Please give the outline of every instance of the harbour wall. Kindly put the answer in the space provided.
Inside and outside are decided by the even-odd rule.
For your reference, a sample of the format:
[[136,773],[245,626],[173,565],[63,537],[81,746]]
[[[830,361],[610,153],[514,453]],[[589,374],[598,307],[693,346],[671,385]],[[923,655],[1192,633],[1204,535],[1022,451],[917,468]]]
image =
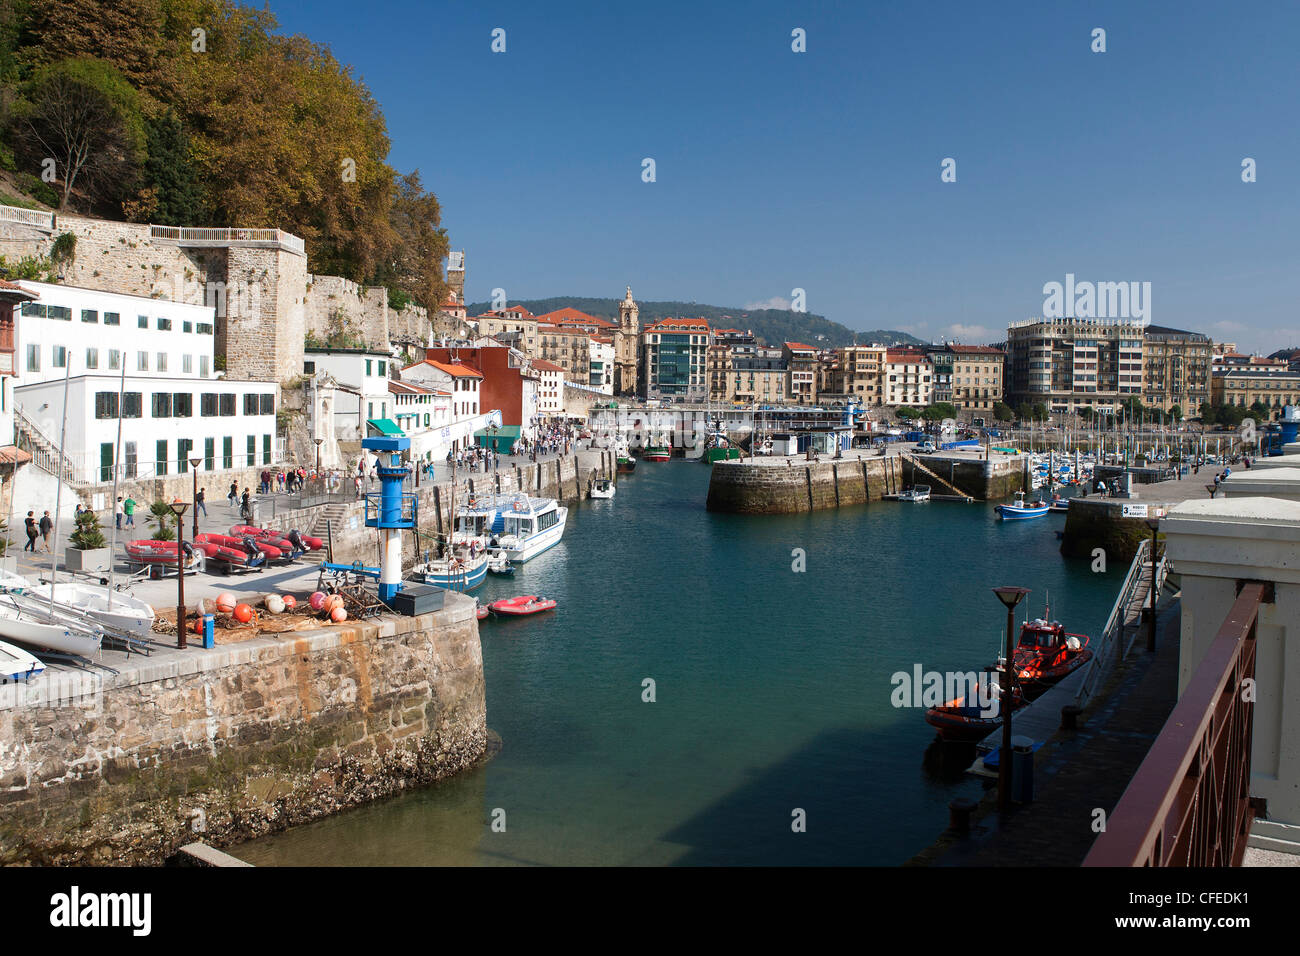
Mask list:
[[121,672],[91,671],[41,675],[32,684],[0,685],[0,865],[160,864],[196,838],[222,848],[453,775],[479,761],[487,745],[484,680],[478,630],[471,599],[452,594],[442,611],[413,618],[392,616],[163,655],[121,668]]
[[[952,490],[936,483],[932,477],[897,455],[885,458],[852,456],[841,459],[810,461],[797,457],[717,462],[712,468],[706,508],[712,511],[751,514],[783,514],[822,510],[867,503],[898,492],[911,483],[931,484],[933,494],[952,494]],[[948,480],[950,461],[953,482],[965,495],[982,500],[1002,499],[1021,487],[1023,470],[1018,459],[979,460],[926,458],[922,462],[939,476]]]
[[[1099,498],[1071,498],[1067,513],[1060,551],[1066,557],[1091,558],[1095,549],[1100,548],[1105,552],[1108,561],[1130,562],[1143,539],[1151,537],[1151,532],[1146,523],[1147,514],[1157,518],[1166,512],[1165,505],[1121,499]],[[1144,511],[1142,515],[1124,516],[1126,506],[1131,511]]]

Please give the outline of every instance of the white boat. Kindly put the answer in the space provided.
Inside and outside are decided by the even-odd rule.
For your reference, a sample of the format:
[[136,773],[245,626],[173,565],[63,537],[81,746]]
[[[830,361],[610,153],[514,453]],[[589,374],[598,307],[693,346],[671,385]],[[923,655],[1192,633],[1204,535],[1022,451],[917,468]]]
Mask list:
[[471,558],[468,548],[458,547],[454,553],[442,558],[434,558],[416,566],[410,575],[411,579],[458,592],[465,592],[479,587],[485,581],[489,560],[489,554],[484,549]]
[[31,582],[24,577],[6,569],[0,569],[0,591],[10,591],[18,593],[22,593],[27,589],[31,587]]
[[69,620],[62,620],[56,615],[51,618],[47,606],[43,609],[37,604],[11,594],[0,600],[0,638],[27,646],[85,657],[98,653],[102,642],[102,630],[96,627],[88,627]]
[[11,644],[0,641],[0,682],[11,681],[28,680],[44,671],[45,664],[26,651]]
[[563,535],[567,519],[567,508],[559,506],[554,499],[532,497],[522,494],[496,496],[481,496],[472,500],[457,513],[457,529],[452,541],[467,540],[465,536],[473,535],[480,541],[485,533],[488,550],[517,563],[526,562],[559,543]]
[[612,480],[605,478],[595,480],[592,486],[590,493],[591,499],[613,499],[617,490],[615,484]]
[[[54,598],[56,606],[63,605],[86,614],[108,627],[127,632],[133,636],[144,638],[150,637],[156,614],[152,606],[140,599],[121,592],[111,591],[106,587],[72,581],[56,583]],[[51,585],[44,584],[28,589],[25,593],[33,599],[49,601],[51,594]]]
[[928,485],[921,484],[915,485],[899,494],[898,500],[906,502],[922,502],[930,500],[931,492],[931,487]]

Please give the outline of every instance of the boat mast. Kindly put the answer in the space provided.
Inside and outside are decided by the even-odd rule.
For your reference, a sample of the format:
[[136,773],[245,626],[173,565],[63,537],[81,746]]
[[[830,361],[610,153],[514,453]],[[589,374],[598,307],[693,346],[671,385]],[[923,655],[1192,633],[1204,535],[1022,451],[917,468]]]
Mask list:
[[114,521],[110,534],[109,585],[107,597],[107,603],[110,610],[112,596],[115,586],[115,557],[117,521],[116,516],[116,506],[119,476],[121,468],[121,447],[124,389],[126,362],[125,357],[126,353],[124,349],[119,352],[121,370],[118,400],[118,415],[116,444],[114,457],[113,488],[110,504],[114,511]]
[[50,608],[49,612],[52,621],[54,617],[54,608],[57,574],[57,557],[61,512],[61,497],[64,480],[64,452],[66,433],[68,398],[70,379],[71,353],[65,347],[65,376],[62,417],[56,468],[58,476],[58,482],[56,490],[56,511],[54,528],[55,546],[51,556]]

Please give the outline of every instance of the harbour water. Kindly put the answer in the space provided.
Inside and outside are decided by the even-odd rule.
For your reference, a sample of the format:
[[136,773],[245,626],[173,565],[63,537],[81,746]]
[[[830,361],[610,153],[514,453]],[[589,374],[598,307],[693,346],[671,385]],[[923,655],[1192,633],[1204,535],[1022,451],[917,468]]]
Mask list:
[[[994,520],[992,504],[890,503],[788,516],[746,517],[705,512],[709,468],[697,463],[642,464],[619,484],[616,499],[572,506],[564,541],[507,579],[492,578],[475,593],[485,601],[527,592],[558,599],[558,610],[532,619],[481,622],[490,726],[504,741],[500,755],[477,770],[430,788],[240,846],[234,853],[256,865],[899,864],[930,843],[946,824],[950,799],[980,794],[980,781],[943,770],[933,732],[919,711],[891,705],[894,672],[976,670],[998,654],[1006,614],[989,587],[1007,582],[1033,588],[1026,606],[1037,617],[1050,591],[1052,615],[1072,630],[1093,634],[1103,623],[1125,568],[1094,574],[1087,561],[1067,561],[1057,552],[1060,517],[1005,523]],[[806,833],[791,829],[795,808],[806,813]],[[807,571],[792,571],[794,549],[804,549]],[[643,702],[646,678],[654,680],[655,702]]]

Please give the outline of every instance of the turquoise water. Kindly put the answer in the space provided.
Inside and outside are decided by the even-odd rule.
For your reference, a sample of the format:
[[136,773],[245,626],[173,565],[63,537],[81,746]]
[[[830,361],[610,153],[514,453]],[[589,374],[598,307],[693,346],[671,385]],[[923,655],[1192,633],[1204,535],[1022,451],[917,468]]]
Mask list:
[[[1093,634],[1104,621],[1125,568],[1094,575],[1087,564],[1061,558],[1055,534],[1063,517],[1002,524],[987,505],[886,503],[799,516],[749,517],[710,514],[703,509],[709,469],[695,462],[645,463],[621,482],[616,499],[572,506],[564,541],[505,580],[492,577],[477,593],[486,600],[528,592],[558,599],[559,608],[547,616],[481,623],[489,726],[503,738],[503,751],[486,766],[442,784],[238,847],[237,855],[259,865],[614,864],[899,864],[930,843],[946,825],[949,800],[979,794],[981,782],[944,770],[921,710],[893,708],[891,675],[897,671],[978,669],[997,655],[1006,613],[989,588],[1006,582],[1033,588],[1027,605],[1036,617],[1049,590],[1053,615],[1071,629]],[[806,573],[791,571],[795,548],[806,551]],[[806,832],[791,831],[794,809],[806,811]],[[654,679],[656,702],[642,702],[644,678]]]

